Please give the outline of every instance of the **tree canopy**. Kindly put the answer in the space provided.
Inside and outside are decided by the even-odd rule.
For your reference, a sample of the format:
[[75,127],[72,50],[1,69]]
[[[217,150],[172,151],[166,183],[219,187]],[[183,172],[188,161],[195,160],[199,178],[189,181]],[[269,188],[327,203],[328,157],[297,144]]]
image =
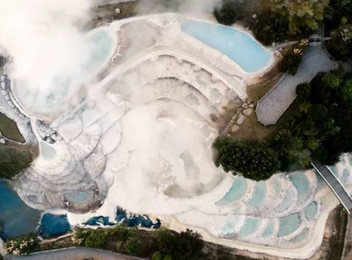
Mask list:
[[18,174],[20,171],[28,167],[32,161],[33,159],[31,153],[27,151],[20,150],[16,148],[8,146],[0,145],[0,178],[11,178]]

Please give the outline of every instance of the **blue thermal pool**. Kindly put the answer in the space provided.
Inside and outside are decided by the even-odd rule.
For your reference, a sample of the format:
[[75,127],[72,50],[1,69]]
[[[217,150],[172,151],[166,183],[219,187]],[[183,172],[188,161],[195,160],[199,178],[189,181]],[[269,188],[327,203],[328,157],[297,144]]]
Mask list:
[[227,216],[225,224],[222,227],[222,233],[224,234],[228,234],[233,233],[240,218],[239,216]]
[[292,233],[297,230],[300,226],[301,225],[301,221],[299,216],[300,215],[296,213],[291,215],[279,218],[279,226],[278,237],[280,237],[288,235]]
[[254,233],[257,230],[261,223],[261,220],[257,218],[247,218],[244,225],[243,225],[241,229],[240,234],[241,237],[245,237],[250,235]]
[[269,221],[266,227],[261,235],[264,238],[266,238],[272,235],[274,231],[275,225],[275,224],[274,220],[269,220]]
[[40,219],[40,211],[35,210],[27,206],[20,198],[7,181],[3,180],[0,180],[0,232],[2,227],[3,228],[2,232],[5,237],[13,237],[33,232],[36,230],[38,223]]
[[231,188],[230,189],[224,196],[221,200],[216,203],[219,204],[224,204],[233,202],[240,199],[244,194],[246,191],[247,187],[247,183],[245,178],[241,177],[236,177]]
[[44,238],[55,237],[66,233],[70,231],[71,228],[66,215],[58,215],[48,214],[48,213],[43,215],[41,219],[38,233]]
[[309,229],[307,228],[305,228],[301,233],[290,240],[291,243],[299,243],[303,241],[307,236],[309,232]]
[[182,21],[182,31],[187,34],[197,39],[211,47],[218,50],[222,53],[230,58],[240,66],[246,73],[255,73],[260,71],[267,67],[272,61],[272,53],[261,45],[258,41],[245,32],[235,28],[231,27],[202,22],[188,20]]
[[249,200],[248,205],[251,208],[256,208],[261,206],[265,202],[266,194],[266,189],[267,187],[265,182],[261,181],[256,184],[254,192],[252,198]]
[[40,145],[41,155],[42,155],[44,159],[49,160],[55,158],[57,154],[55,149],[50,145],[45,142],[41,142]]
[[304,213],[307,220],[309,221],[313,219],[316,215],[318,211],[318,207],[316,203],[317,202],[313,202],[311,203],[304,209]]
[[88,34],[89,40],[92,46],[91,52],[90,53],[88,62],[85,66],[85,69],[88,71],[95,69],[96,69],[104,64],[107,60],[113,53],[114,47],[114,37],[112,32],[108,29],[105,29],[99,28],[92,31]]
[[92,191],[76,191],[78,192],[67,193],[65,194],[65,198],[69,201],[74,203],[81,204],[86,203],[92,199],[93,199],[94,195],[94,192]]
[[300,173],[296,173],[289,176],[289,178],[296,188],[298,192],[298,203],[303,202],[307,200],[309,196],[310,182],[306,175],[305,176],[304,172],[298,172]]

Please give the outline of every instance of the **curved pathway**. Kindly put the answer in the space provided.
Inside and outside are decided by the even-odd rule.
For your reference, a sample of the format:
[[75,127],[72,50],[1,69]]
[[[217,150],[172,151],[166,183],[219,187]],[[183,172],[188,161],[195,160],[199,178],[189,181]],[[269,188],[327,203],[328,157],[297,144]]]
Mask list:
[[81,260],[85,259],[104,260],[139,260],[143,259],[124,255],[108,251],[96,249],[84,248],[70,248],[66,249],[63,249],[34,253],[28,256],[18,256],[8,255],[3,259],[8,260]]

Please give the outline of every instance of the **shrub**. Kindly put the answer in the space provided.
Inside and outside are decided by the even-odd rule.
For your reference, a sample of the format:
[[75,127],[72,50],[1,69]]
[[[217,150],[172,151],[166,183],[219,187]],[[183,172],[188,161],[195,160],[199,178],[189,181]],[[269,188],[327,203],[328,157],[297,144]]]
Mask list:
[[234,2],[232,2],[228,0],[224,0],[220,8],[215,8],[214,14],[219,23],[226,25],[231,25],[233,24],[243,16],[243,11],[242,4],[238,4]]
[[323,122],[326,118],[328,113],[328,109],[323,105],[320,104],[316,104],[312,106],[309,112],[309,115],[312,120],[316,122]]
[[341,78],[339,76],[332,72],[325,74],[322,79],[322,83],[326,85],[326,86],[331,88],[336,89],[340,86],[341,82]]
[[261,144],[235,140],[230,138],[224,137],[226,138],[219,138],[214,142],[213,146],[217,151],[216,165],[221,165],[226,172],[230,171],[234,174],[241,173],[245,178],[249,178],[256,181],[265,180],[271,177],[273,173],[277,172],[280,167],[280,162],[278,158],[278,154],[272,149]]
[[157,253],[154,253],[151,260],[163,260],[163,255],[159,252],[155,252]]
[[128,238],[127,243],[126,241],[125,248],[126,252],[130,255],[139,256],[141,253],[143,245],[143,241],[136,237],[130,237],[132,238]]
[[296,74],[299,67],[300,63],[302,59],[302,53],[297,52],[294,50],[288,50],[284,52],[283,53],[283,58],[279,65],[279,70],[282,72],[287,72],[292,75],[294,75]]
[[251,25],[251,29],[255,35],[257,39],[265,45],[270,45],[275,42],[280,42],[288,37],[288,18],[273,11],[268,10],[258,13],[258,17]]
[[344,83],[342,87],[341,92],[343,96],[343,97],[347,102],[351,102],[352,104],[352,78],[348,79],[344,82]]
[[311,93],[311,85],[308,83],[301,83],[303,84],[299,84],[296,88],[296,93],[299,99],[300,100],[304,100],[308,99]]
[[159,248],[159,252],[164,255],[164,259],[172,259],[185,260],[192,259],[196,260],[199,259],[203,259],[202,254],[202,250],[204,246],[204,242],[201,239],[199,234],[187,229],[186,232],[177,233],[162,229],[157,232],[157,241]]
[[11,254],[18,255],[27,255],[33,252],[36,248],[38,244],[38,239],[36,235],[34,234],[29,234],[29,235],[18,237],[7,241],[5,245],[6,250]]
[[88,234],[84,239],[84,245],[85,247],[94,248],[101,248],[106,244],[108,232],[104,229],[98,229],[96,230],[89,230]]

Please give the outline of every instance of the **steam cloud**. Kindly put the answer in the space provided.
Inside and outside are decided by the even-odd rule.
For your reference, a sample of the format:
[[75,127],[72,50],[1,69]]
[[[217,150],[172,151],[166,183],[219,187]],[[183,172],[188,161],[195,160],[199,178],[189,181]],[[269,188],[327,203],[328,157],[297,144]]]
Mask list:
[[0,48],[13,58],[13,62],[10,68],[8,69],[13,79],[25,80],[30,87],[35,89],[44,88],[51,84],[54,80],[58,80],[61,76],[78,74],[82,65],[88,60],[87,53],[91,47],[84,36],[84,33],[78,29],[77,24],[84,21],[89,17],[90,1],[86,0],[1,0],[2,6],[0,10]]
[[[83,78],[82,69],[89,59],[89,54],[93,47],[83,32],[78,29],[78,24],[84,24],[90,18],[90,8],[94,1],[91,0],[1,0],[2,6],[0,10],[0,54],[5,53],[13,58],[11,65],[7,70],[11,78],[25,82],[26,89],[30,89],[44,97],[49,96],[50,92],[60,87],[61,83],[66,84],[68,78],[78,75]],[[214,7],[219,4],[222,0],[141,0],[139,6],[139,14],[170,11],[198,15],[211,13]],[[71,82],[71,84],[78,84],[81,82]]]

